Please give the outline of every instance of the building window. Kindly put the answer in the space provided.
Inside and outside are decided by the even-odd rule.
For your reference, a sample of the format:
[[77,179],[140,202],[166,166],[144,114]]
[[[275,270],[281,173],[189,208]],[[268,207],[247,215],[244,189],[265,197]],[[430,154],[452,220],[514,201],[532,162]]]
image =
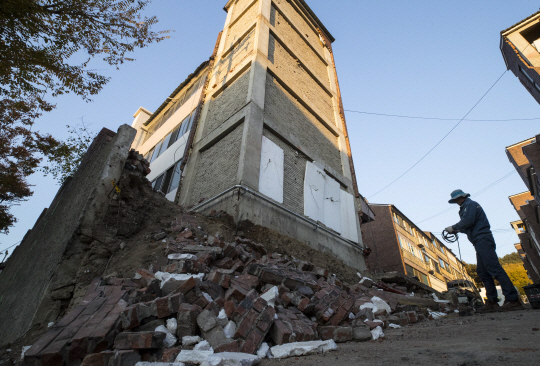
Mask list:
[[401,236],[398,235],[398,237],[399,243],[402,249],[405,249],[404,240]]
[[444,269],[446,269],[445,266],[445,262],[441,259],[439,258],[440,267]]
[[175,164],[173,174],[171,181],[170,187],[168,191],[170,192],[178,188],[182,172],[180,169],[182,159]]
[[435,271],[440,274],[441,273],[440,270],[439,265],[438,263],[434,261],[433,263],[435,268]]
[[446,254],[445,251],[444,247],[442,246],[440,246],[440,249],[443,254]]
[[162,174],[152,182],[152,188],[156,190],[156,191],[160,191],[162,186],[163,180],[165,174]]

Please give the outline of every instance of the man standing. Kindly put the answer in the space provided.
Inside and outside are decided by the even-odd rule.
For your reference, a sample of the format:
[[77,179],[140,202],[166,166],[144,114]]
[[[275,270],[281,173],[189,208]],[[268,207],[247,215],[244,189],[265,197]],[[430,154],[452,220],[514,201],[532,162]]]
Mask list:
[[[477,256],[477,272],[485,287],[488,300],[480,312],[507,311],[524,309],[518,298],[519,295],[504,269],[499,262],[496,252],[496,246],[486,214],[480,205],[476,202],[470,199],[470,194],[466,194],[461,190],[456,190],[451,193],[451,198],[448,203],[456,203],[460,206],[459,215],[461,220],[456,224],[445,229],[449,234],[460,232],[465,233],[475,248]],[[498,302],[498,296],[494,278],[500,283],[505,299],[504,304],[499,307]]]

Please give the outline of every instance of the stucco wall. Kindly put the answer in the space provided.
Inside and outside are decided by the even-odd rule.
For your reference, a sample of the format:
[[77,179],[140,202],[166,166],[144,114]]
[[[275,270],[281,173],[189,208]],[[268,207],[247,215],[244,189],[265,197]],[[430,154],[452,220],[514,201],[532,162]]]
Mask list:
[[320,57],[306,42],[276,8],[272,7],[271,12],[270,23],[275,29],[278,35],[285,44],[290,49],[305,62],[310,71],[318,77],[328,87],[330,87],[330,83],[327,64]]
[[332,97],[326,92],[283,46],[277,41],[273,35],[270,35],[268,57],[270,62],[274,64],[281,78],[294,90],[298,93],[301,98],[315,106],[326,120],[335,125],[333,105]]
[[197,203],[202,199],[208,199],[218,194],[237,183],[237,176],[244,123],[241,123],[234,129],[215,144],[208,149],[200,153],[196,168],[195,179],[193,186],[193,191],[190,200],[191,203]]
[[303,189],[306,164],[308,159],[305,155],[293,148],[277,136],[267,129],[264,128],[263,135],[280,147],[284,152],[284,170],[283,193],[283,205],[295,213],[303,215],[304,213],[304,194]]
[[217,97],[210,101],[210,106],[206,118],[203,137],[207,135],[245,106],[247,102],[247,98],[249,82],[249,70],[247,70],[222,92]]
[[265,107],[265,118],[271,119],[277,126],[281,134],[287,138],[289,134],[293,136],[310,151],[312,151],[325,160],[324,162],[337,171],[342,172],[341,156],[339,150],[338,139],[312,114],[301,104],[270,75],[268,74],[266,84]]
[[47,211],[38,221],[32,230],[28,232],[20,245],[9,259],[5,269],[0,275],[0,347],[21,337],[32,325],[32,321],[61,259],[79,229],[91,226],[98,216],[104,214],[108,195],[112,188],[111,180],[119,180],[131,145],[137,131],[126,125],[122,125],[115,136],[111,137],[115,133],[98,135],[95,143],[91,146],[80,167],[71,179],[62,186]]
[[246,32],[249,27],[255,23],[258,9],[258,1],[255,1],[249,8],[239,19],[235,19],[227,32],[227,36],[224,49],[226,50]]

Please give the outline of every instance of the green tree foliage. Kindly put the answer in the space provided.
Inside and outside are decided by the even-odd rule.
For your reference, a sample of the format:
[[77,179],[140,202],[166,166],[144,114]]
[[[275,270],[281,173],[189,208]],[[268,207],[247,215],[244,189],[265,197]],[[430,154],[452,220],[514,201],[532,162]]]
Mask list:
[[156,17],[145,17],[140,14],[151,0],[1,0],[0,6],[0,232],[5,232],[17,220],[9,211],[10,207],[30,197],[32,193],[26,178],[36,170],[43,156],[53,159],[52,164],[58,163],[60,158],[70,160],[69,153],[75,154],[73,159],[77,161],[77,150],[70,145],[73,141],[61,142],[49,135],[43,135],[31,130],[33,123],[42,113],[52,110],[55,106],[45,100],[45,96],[56,96],[72,92],[87,101],[104,87],[109,79],[89,67],[90,61],[96,57],[117,68],[126,61],[133,61],[128,57],[133,50],[168,38],[164,32],[155,32],[151,29],[157,22]]
[[501,264],[502,265],[514,263],[518,263],[520,264],[522,263],[522,259],[521,258],[517,252],[513,252],[513,253],[508,254],[499,259],[499,261]]
[[88,126],[83,121],[82,125],[76,126],[67,126],[70,136],[61,144],[52,151],[48,158],[48,165],[44,166],[40,169],[45,175],[52,175],[61,185],[70,176],[74,174],[79,166],[85,153],[97,134],[90,131]]
[[518,288],[519,292],[523,295],[525,294],[523,287],[531,284],[526,272],[525,268],[524,268],[522,263],[510,263],[508,264],[504,264],[503,267],[506,272],[514,285]]

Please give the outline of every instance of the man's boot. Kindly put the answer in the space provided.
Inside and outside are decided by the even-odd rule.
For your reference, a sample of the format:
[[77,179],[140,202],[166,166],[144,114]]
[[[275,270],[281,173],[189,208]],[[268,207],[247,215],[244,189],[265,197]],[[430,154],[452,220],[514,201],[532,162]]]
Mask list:
[[487,300],[486,299],[485,304],[483,307],[476,310],[476,313],[478,313],[482,314],[495,312],[499,311],[500,306],[499,306],[497,301]]
[[521,304],[519,300],[514,300],[516,301],[505,301],[503,305],[499,307],[500,308],[496,311],[502,312],[518,310],[523,310],[524,308],[522,304]]

